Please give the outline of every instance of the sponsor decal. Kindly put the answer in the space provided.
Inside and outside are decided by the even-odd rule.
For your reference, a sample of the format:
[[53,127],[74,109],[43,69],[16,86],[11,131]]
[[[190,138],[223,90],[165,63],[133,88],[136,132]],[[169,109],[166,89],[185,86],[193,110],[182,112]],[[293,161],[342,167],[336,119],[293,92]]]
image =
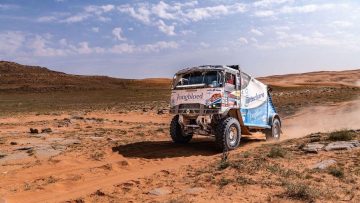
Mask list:
[[246,97],[245,102],[249,104],[250,103],[254,101],[258,100],[265,97],[265,94],[264,93],[258,94],[256,92],[256,95],[252,97]]
[[182,100],[186,101],[191,100],[198,100],[203,99],[203,93],[199,94],[189,93],[185,95],[179,95],[178,93],[177,97],[177,101]]

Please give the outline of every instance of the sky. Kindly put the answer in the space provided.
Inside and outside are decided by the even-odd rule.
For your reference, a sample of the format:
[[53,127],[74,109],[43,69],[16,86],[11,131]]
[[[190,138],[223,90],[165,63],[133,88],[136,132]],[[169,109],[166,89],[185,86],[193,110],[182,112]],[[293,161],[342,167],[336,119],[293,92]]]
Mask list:
[[219,65],[224,64],[239,64],[244,71],[254,76],[307,72],[311,71],[356,69],[360,68],[360,0],[270,0],[244,1],[224,0],[152,1],[132,0],[95,0],[91,1],[69,0],[0,0],[0,60],[14,61],[23,64],[44,66],[54,70],[73,74],[94,75],[105,75],[123,78],[139,78],[172,77],[177,70],[187,67],[209,64]]

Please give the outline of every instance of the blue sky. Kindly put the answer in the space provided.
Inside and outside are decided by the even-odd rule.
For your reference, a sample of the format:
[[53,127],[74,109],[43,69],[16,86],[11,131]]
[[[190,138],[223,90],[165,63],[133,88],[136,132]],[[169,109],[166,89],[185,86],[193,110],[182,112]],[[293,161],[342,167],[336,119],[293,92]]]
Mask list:
[[359,68],[360,62],[360,1],[352,0],[306,0],[281,0],[235,1],[231,0],[165,1],[116,0],[92,1],[68,0],[0,0],[0,60],[8,60],[26,64],[45,66],[55,70],[76,74],[103,75],[126,78],[171,77],[176,70],[186,67],[207,64],[240,64],[245,71],[255,76],[304,72],[319,70],[338,70]]

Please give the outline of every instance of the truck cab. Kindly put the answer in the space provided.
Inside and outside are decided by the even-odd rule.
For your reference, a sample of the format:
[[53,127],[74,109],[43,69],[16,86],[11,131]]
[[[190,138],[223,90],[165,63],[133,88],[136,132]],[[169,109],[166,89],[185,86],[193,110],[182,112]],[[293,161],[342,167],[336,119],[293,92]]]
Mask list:
[[170,105],[170,112],[175,115],[171,122],[170,133],[172,140],[176,143],[185,143],[189,142],[194,134],[209,136],[214,136],[217,148],[221,150],[230,150],[235,149],[239,145],[242,134],[250,135],[255,131],[263,131],[268,139],[279,139],[281,131],[281,122],[272,101],[269,88],[264,84],[242,71],[238,65],[205,65],[181,70],[176,73],[173,80]]

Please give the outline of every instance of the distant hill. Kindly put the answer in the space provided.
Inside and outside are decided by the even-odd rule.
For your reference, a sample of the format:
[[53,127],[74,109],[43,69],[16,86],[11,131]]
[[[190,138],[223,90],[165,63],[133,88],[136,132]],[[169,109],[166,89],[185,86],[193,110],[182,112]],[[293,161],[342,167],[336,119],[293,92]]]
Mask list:
[[79,90],[90,90],[113,89],[119,89],[156,88],[169,88],[171,79],[148,79],[142,80],[113,78],[105,76],[89,76],[73,75],[55,71],[53,71],[43,67],[22,65],[17,63],[4,61],[0,61],[0,91],[23,91],[30,92],[34,91],[36,92],[56,91]]
[[[0,61],[0,91],[42,92],[55,91],[61,91],[80,90],[84,91],[89,90],[116,89],[169,89],[171,84],[171,79],[167,78],[151,78],[139,80],[133,79],[123,79],[104,76],[91,76],[73,75],[50,70],[44,67],[23,65],[14,62]],[[360,69],[355,70],[341,71],[325,71],[305,73],[298,74],[278,75],[257,78],[266,84],[277,86],[291,86],[314,85],[322,85],[337,86],[341,85],[352,86],[360,86]]]
[[257,78],[261,81],[267,84],[278,86],[301,86],[305,85],[326,86],[360,86],[360,69],[355,70],[333,71],[324,71],[312,72],[296,74],[278,75],[263,77]]

